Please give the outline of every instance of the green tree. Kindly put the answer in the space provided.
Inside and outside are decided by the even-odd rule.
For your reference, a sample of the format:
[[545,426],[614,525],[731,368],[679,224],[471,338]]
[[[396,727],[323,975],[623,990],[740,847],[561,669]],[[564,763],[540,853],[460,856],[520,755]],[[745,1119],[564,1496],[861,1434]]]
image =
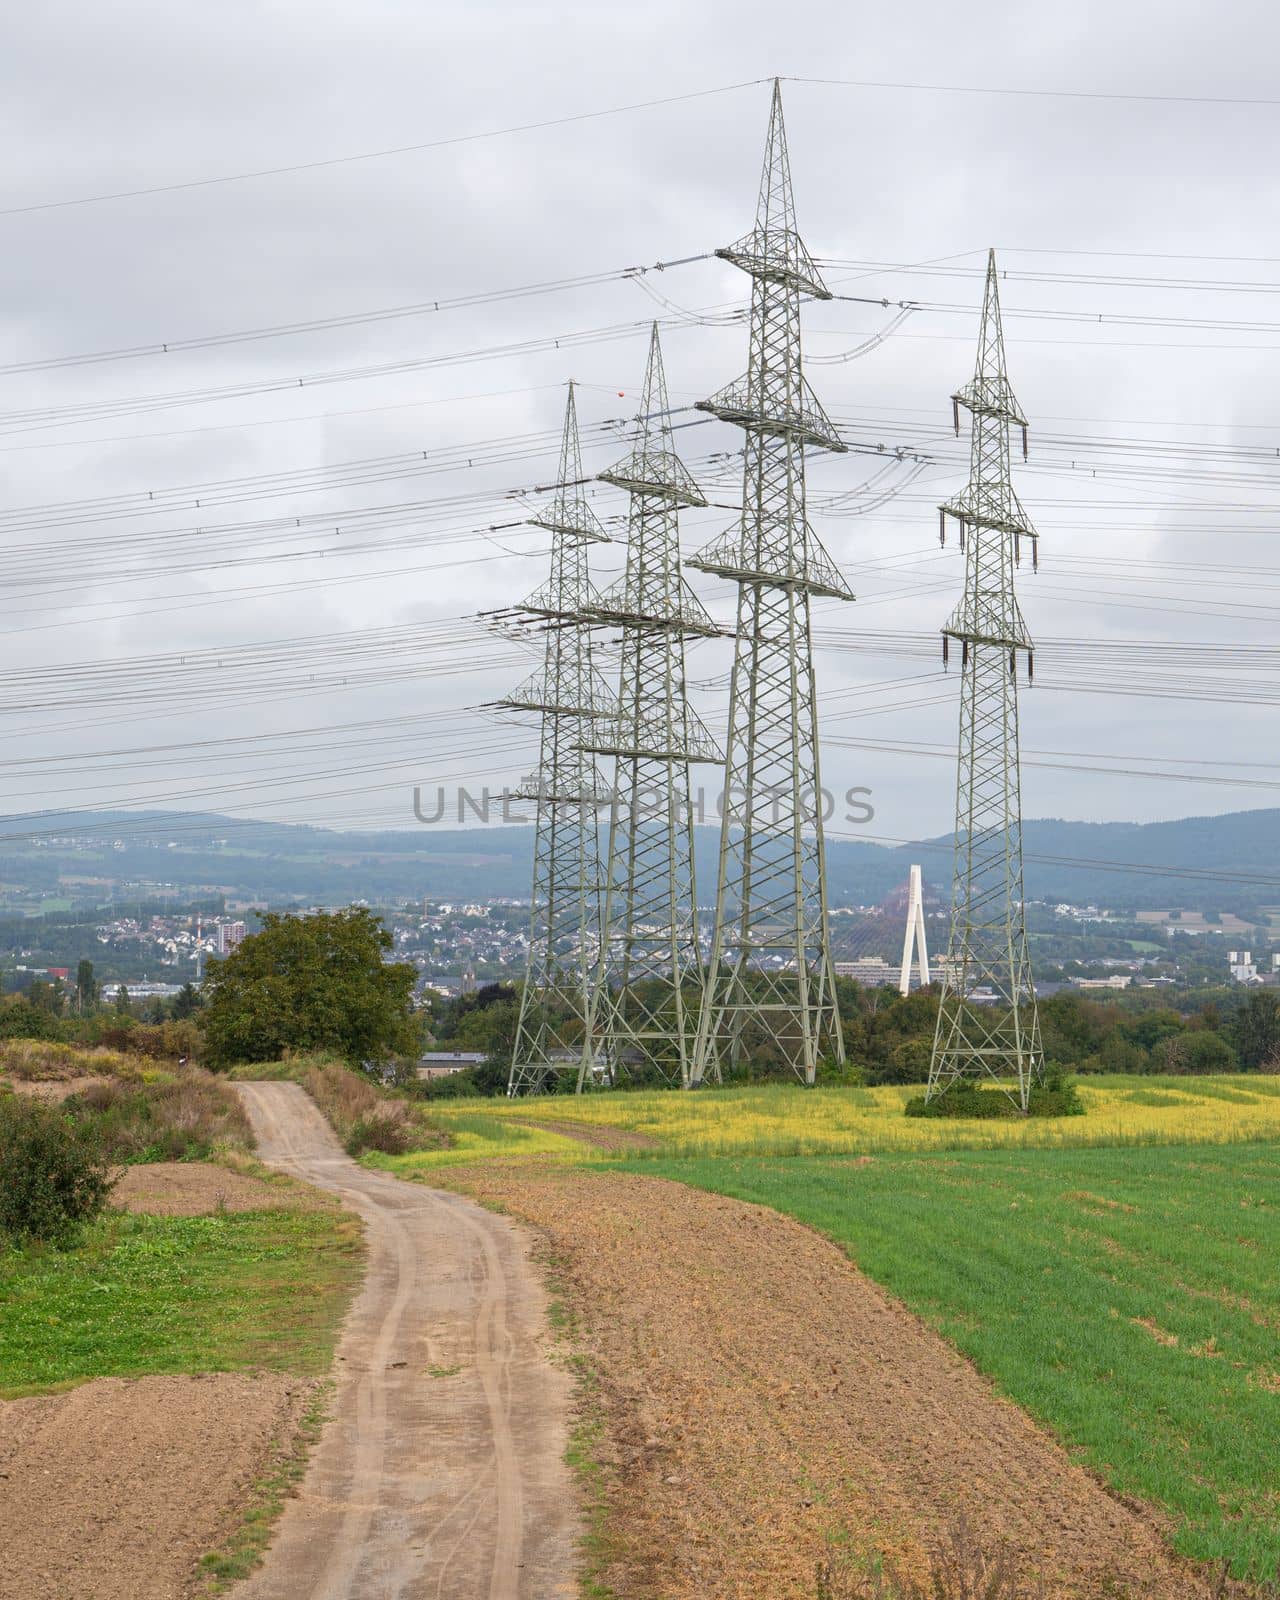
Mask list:
[[193,983],[186,982],[172,1001],[172,1016],[179,1021],[193,1016],[202,1004],[202,998]]
[[306,916],[267,914],[260,932],[246,938],[225,960],[213,962],[203,990],[205,1001],[200,1020],[211,1065],[276,1060],[287,1051],[332,1050],[353,1065],[416,1049],[418,1029],[409,1004],[417,973],[413,966],[384,961],[394,942],[379,918],[363,907]]
[[98,990],[92,961],[84,957],[78,963],[76,979],[76,990],[79,1010],[82,1012],[90,1010],[97,1000]]
[[1227,1041],[1219,1034],[1204,1030],[1196,1030],[1166,1039],[1153,1052],[1154,1070],[1170,1073],[1202,1074],[1235,1071],[1238,1066],[1236,1055]]
[[115,1007],[116,1011],[126,1015],[130,1014],[130,1000],[127,988],[123,982],[118,987],[115,999]]
[[[1141,1073],[1150,1070],[1151,1058],[1144,1048],[1116,1030],[1105,1037],[1097,1057],[1099,1070],[1109,1073]],[[1168,1043],[1177,1043],[1177,1037],[1173,1035]]]
[[932,1053],[933,1035],[922,1034],[893,1044],[889,1052],[887,1064],[873,1070],[870,1076],[874,1083],[905,1084],[927,1082]]
[[1147,1012],[1131,1021],[1120,1025],[1120,1031],[1124,1037],[1139,1045],[1146,1051],[1150,1051],[1163,1040],[1182,1032],[1185,1027],[1184,1019],[1176,1012],[1164,1006]]
[[1280,995],[1270,989],[1257,989],[1252,992],[1238,1014],[1235,1023],[1235,1042],[1241,1065],[1246,1069],[1255,1070],[1280,1054]]
[[57,982],[51,983],[37,977],[30,984],[27,997],[31,1006],[52,1016],[57,1016],[61,1014],[63,1002],[61,987]]

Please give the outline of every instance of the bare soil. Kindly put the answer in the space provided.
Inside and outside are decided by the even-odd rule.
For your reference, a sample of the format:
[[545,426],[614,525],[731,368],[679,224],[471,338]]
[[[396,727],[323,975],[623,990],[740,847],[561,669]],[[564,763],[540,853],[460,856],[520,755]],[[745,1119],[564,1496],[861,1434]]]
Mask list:
[[126,1167],[112,1190],[111,1203],[128,1211],[167,1216],[193,1216],[210,1214],[218,1211],[237,1212],[298,1206],[307,1194],[302,1185],[270,1182],[214,1163],[194,1162],[162,1162]]
[[579,1514],[566,1459],[570,1379],[552,1360],[546,1301],[522,1230],[465,1199],[360,1167],[345,1155],[315,1104],[297,1084],[238,1083],[264,1161],[336,1195],[364,1220],[368,1273],[338,1346],[333,1417],[323,1430],[296,1498],[287,1504],[262,1567],[235,1591],[239,1600],[406,1600],[544,1600],[575,1595]]
[[279,1374],[93,1380],[65,1394],[0,1402],[0,1600],[183,1600],[202,1592],[198,1560],[232,1534],[250,1501],[252,1487],[277,1457],[288,1453],[315,1383]]
[[814,1600],[817,1569],[833,1538],[866,1553],[881,1552],[921,1578],[950,1521],[962,1513],[990,1546],[1008,1543],[1026,1571],[1040,1573],[1053,1600],[1095,1600],[1122,1594],[1136,1600],[1200,1600],[1208,1591],[1199,1575],[1170,1555],[1156,1513],[1114,1498],[935,1334],[856,1270],[838,1247],[778,1213],[645,1176],[528,1166],[455,1168],[437,1175],[538,1228],[598,1378],[607,1537],[600,1578],[620,1600]]

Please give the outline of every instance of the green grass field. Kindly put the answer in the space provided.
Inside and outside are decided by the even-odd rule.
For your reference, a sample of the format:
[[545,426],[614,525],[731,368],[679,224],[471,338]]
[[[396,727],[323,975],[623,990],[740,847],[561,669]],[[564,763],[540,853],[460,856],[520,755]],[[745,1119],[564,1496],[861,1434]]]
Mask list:
[[1051,1429],[1115,1489],[1167,1508],[1176,1521],[1175,1547],[1198,1560],[1229,1560],[1237,1577],[1274,1578],[1280,1559],[1280,1165],[1271,1144],[1000,1150],[880,1155],[865,1163],[829,1157],[655,1159],[625,1166],[771,1206],[810,1224],[843,1245],[859,1266],[944,1334],[1007,1394]]
[[[689,1094],[652,1092],[438,1103],[431,1112],[456,1138],[453,1149],[379,1161],[392,1170],[430,1182],[433,1170],[483,1159],[609,1163],[625,1171],[656,1174],[774,1207],[830,1235],[866,1272],[928,1321],[1114,1488],[1168,1510],[1179,1551],[1201,1560],[1229,1560],[1237,1577],[1276,1578],[1280,1560],[1280,1078],[1239,1074],[1211,1078],[1107,1077],[1084,1080],[1085,1117],[1031,1122],[924,1122],[901,1115],[909,1089],[802,1088],[782,1083]],[[653,1142],[619,1155],[563,1137],[573,1123],[591,1131],[619,1127]]]
[[283,1210],[181,1218],[111,1214],[94,1225],[76,1250],[0,1250],[0,1397],[43,1392],[94,1377],[221,1371],[262,1367],[307,1375],[327,1372],[339,1324],[362,1269],[359,1225],[335,1210]]

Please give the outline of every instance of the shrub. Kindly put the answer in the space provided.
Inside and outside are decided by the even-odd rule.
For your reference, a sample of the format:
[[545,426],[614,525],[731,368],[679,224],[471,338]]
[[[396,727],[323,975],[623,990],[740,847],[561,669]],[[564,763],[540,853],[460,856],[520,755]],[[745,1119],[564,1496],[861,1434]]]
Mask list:
[[57,1039],[62,1031],[59,1021],[51,1012],[31,1004],[28,1000],[20,998],[0,1005],[0,1038],[26,1038]]
[[889,1053],[887,1062],[873,1069],[869,1079],[876,1084],[901,1084],[927,1082],[933,1046],[933,1035],[929,1034],[906,1039],[893,1046]]
[[410,1129],[404,1121],[383,1115],[374,1115],[367,1117],[359,1117],[352,1125],[344,1145],[348,1155],[356,1157],[370,1150],[389,1154],[404,1154],[410,1147]]
[[[982,1119],[1019,1117],[1023,1114],[1014,1099],[1001,1088],[981,1088],[973,1082],[955,1082],[932,1100],[919,1096],[908,1101],[904,1109],[907,1116]],[[1043,1083],[1032,1086],[1027,1115],[1045,1117],[1080,1115],[1085,1111],[1075,1085],[1062,1074],[1050,1072]]]
[[337,1062],[320,1062],[306,1069],[300,1080],[332,1125],[350,1155],[356,1156],[370,1149],[392,1154],[402,1154],[412,1150],[444,1147],[447,1141],[446,1135],[427,1121],[425,1113],[406,1100],[382,1092],[370,1078]]
[[24,1038],[0,1039],[0,1071],[24,1081],[66,1080],[87,1076],[138,1077],[138,1061],[115,1050],[99,1048],[88,1049],[52,1041]]
[[183,1057],[193,1060],[198,1056],[202,1041],[198,1027],[190,1019],[154,1024],[132,1022],[122,1026],[117,1018],[96,1030],[98,1042],[110,1049],[154,1060],[176,1061]]
[[453,1073],[430,1079],[419,1080],[411,1092],[421,1099],[428,1100],[468,1098],[478,1098],[482,1092],[477,1081],[477,1068],[467,1068]]
[[130,1164],[169,1160],[196,1160],[206,1158],[217,1147],[252,1148],[252,1136],[248,1119],[237,1097],[209,1073],[197,1068],[144,1086],[115,1081],[92,1085],[67,1100],[64,1110],[78,1125],[93,1129],[107,1156],[114,1162]]
[[0,1230],[16,1241],[41,1241],[63,1247],[73,1244],[83,1226],[101,1213],[112,1185],[100,1140],[89,1130],[52,1108],[19,1096],[0,1097]]
[[816,1072],[817,1084],[848,1087],[865,1087],[868,1081],[867,1071],[862,1067],[847,1059],[843,1066],[837,1066],[835,1062],[829,1058],[823,1058],[818,1062]]
[[1206,1030],[1197,1030],[1164,1040],[1153,1052],[1153,1065],[1157,1071],[1172,1074],[1206,1074],[1235,1072],[1239,1066],[1234,1050],[1220,1034]]

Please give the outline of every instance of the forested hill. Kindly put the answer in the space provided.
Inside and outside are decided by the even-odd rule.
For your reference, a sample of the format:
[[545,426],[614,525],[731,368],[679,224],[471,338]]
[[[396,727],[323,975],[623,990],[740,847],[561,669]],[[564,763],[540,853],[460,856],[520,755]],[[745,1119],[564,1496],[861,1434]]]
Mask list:
[[[0,821],[0,891],[5,905],[33,910],[57,898],[80,905],[165,896],[222,895],[235,902],[330,904],[410,898],[463,899],[527,897],[533,830],[527,826],[430,827],[379,833],[340,832],[290,824],[249,822],[207,813],[63,813]],[[1280,903],[1280,810],[1270,809],[1145,824],[1033,820],[1024,825],[1027,897],[1116,906],[1231,910]],[[901,846],[831,839],[828,853],[833,904],[877,903],[903,882],[910,862],[919,861],[934,891],[947,895],[951,869],[949,840],[943,838]],[[705,903],[714,897],[716,830],[698,829],[699,899]]]

